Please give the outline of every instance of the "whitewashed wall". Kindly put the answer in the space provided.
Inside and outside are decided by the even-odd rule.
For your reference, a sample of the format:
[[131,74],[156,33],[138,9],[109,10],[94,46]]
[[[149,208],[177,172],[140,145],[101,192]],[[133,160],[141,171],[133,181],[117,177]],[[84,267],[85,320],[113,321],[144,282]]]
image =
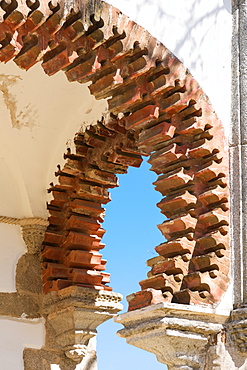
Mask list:
[[[37,348],[41,348],[44,342],[45,333],[44,326],[44,319],[39,319],[29,320],[25,319],[25,312],[23,312],[23,319],[12,319],[8,317],[0,317],[0,370],[8,369],[23,370],[23,363],[22,354],[25,347]],[[21,230],[19,226],[0,224],[0,292],[15,292],[15,272],[17,261],[27,250],[21,235]]]

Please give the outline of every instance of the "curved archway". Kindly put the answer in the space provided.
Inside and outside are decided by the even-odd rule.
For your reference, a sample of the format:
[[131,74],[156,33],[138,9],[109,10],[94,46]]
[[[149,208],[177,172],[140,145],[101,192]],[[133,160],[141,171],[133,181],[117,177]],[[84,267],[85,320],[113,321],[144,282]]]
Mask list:
[[[58,168],[59,183],[50,187],[54,197],[48,207],[50,211],[49,226],[45,236],[43,257],[45,293],[59,290],[72,285],[108,291],[109,275],[104,272],[105,263],[99,251],[103,246],[100,241],[104,231],[101,227],[103,209],[100,204],[109,202],[108,189],[117,185],[116,173],[126,172],[128,165],[139,166],[141,162],[141,155],[150,155],[149,161],[159,177],[155,183],[156,189],[164,196],[159,206],[168,220],[158,226],[167,240],[155,249],[160,255],[148,262],[151,268],[148,278],[140,282],[142,290],[129,298],[129,311],[157,302],[171,301],[177,303],[216,304],[227,288],[229,267],[228,217],[227,201],[228,197],[228,163],[222,126],[203,91],[179,60],[140,27],[132,22],[117,10],[102,2],[96,2],[92,10],[90,1],[83,9],[76,2],[69,10],[63,2],[56,6],[34,3],[16,5],[14,1],[4,7],[5,13],[0,27],[1,39],[0,60],[6,62],[12,58],[19,67],[27,70],[41,60],[44,71],[50,76],[63,69],[69,81],[90,82],[89,90],[96,99],[107,99],[108,111],[97,123],[78,133],[75,139],[76,151],[65,154],[67,161],[63,168]],[[220,134],[223,140],[217,139]]]

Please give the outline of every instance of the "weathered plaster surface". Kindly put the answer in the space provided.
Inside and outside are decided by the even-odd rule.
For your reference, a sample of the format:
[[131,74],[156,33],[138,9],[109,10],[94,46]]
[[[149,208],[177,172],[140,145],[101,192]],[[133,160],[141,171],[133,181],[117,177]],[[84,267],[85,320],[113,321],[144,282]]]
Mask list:
[[[18,84],[18,82],[22,79],[18,76],[7,75],[1,74],[0,77],[0,90],[2,93],[4,103],[9,112],[13,128],[19,128],[23,125],[28,125],[28,123],[20,122],[17,115],[17,97],[10,93],[10,90],[11,86]],[[20,112],[20,116],[21,114],[23,112]]]
[[[12,61],[5,65],[0,63],[0,101],[2,108],[2,113],[0,121],[1,145],[0,151],[1,187],[2,200],[0,207],[0,215],[19,217],[30,217],[34,216],[47,217],[45,204],[46,190],[54,177],[54,170],[58,164],[63,165],[63,154],[66,150],[66,145],[71,147],[75,132],[87,124],[91,124],[100,118],[106,107],[105,101],[96,101],[90,94],[87,86],[76,83],[68,83],[62,71],[51,78],[45,75],[40,65],[36,65],[28,72],[20,70]],[[7,194],[11,194],[11,200],[7,199]],[[36,195],[42,193],[42,197]]]

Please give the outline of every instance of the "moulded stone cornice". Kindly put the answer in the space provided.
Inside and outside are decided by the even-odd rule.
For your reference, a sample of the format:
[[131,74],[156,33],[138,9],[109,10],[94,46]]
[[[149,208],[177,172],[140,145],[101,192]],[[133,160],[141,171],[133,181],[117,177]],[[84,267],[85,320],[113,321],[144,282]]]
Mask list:
[[157,356],[158,361],[167,364],[170,370],[179,369],[204,369],[206,365],[206,355],[212,336],[217,334],[223,331],[223,324],[228,320],[228,315],[225,311],[215,314],[214,310],[203,307],[172,304],[161,303],[123,314],[114,318],[115,321],[124,325],[124,329],[118,330],[118,335],[125,338],[128,343],[153,353]]
[[72,287],[65,288],[59,291],[50,292],[44,296],[44,314],[48,314],[57,310],[66,308],[72,306],[80,308],[95,308],[103,310],[108,310],[113,312],[111,313],[116,313],[121,310],[122,310],[123,306],[120,302],[123,297],[120,293],[110,292],[112,291],[106,291],[89,288],[74,286],[70,286]]

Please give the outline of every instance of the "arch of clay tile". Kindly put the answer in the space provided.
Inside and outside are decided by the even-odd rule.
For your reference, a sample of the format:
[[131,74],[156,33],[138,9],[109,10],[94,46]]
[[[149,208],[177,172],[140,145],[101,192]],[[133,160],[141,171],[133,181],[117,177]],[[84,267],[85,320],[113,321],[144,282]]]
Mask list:
[[68,10],[66,3],[60,2],[56,5],[44,2],[17,2],[13,0],[9,3],[1,2],[4,12],[0,25],[0,61],[4,62],[13,59],[19,67],[27,70],[39,61],[46,74],[52,75],[63,69],[69,81],[90,82],[89,90],[96,99],[106,98],[108,102],[108,114],[94,125],[75,136],[76,153],[67,152],[65,167],[57,170],[58,184],[50,187],[54,198],[48,206],[50,212],[49,225],[45,236],[43,256],[44,278],[44,291],[58,290],[69,285],[79,285],[108,290],[109,274],[104,272],[106,262],[99,251],[104,247],[101,241],[104,231],[101,227],[103,209],[101,205],[109,201],[108,189],[118,185],[116,174],[126,172],[129,165],[140,166],[142,155],[150,155],[149,162],[158,176],[155,187],[164,197],[158,206],[167,218],[159,227],[166,240],[155,248],[159,255],[146,262],[151,268],[147,279],[140,282],[141,291],[129,296],[129,309],[133,310],[155,302],[166,301],[181,303],[203,303],[212,304],[218,302],[227,288],[229,271],[228,210],[228,162],[225,137],[222,126],[202,89],[181,62],[167,49],[142,28],[130,20],[117,9],[101,1],[86,2],[81,9],[75,1]]

